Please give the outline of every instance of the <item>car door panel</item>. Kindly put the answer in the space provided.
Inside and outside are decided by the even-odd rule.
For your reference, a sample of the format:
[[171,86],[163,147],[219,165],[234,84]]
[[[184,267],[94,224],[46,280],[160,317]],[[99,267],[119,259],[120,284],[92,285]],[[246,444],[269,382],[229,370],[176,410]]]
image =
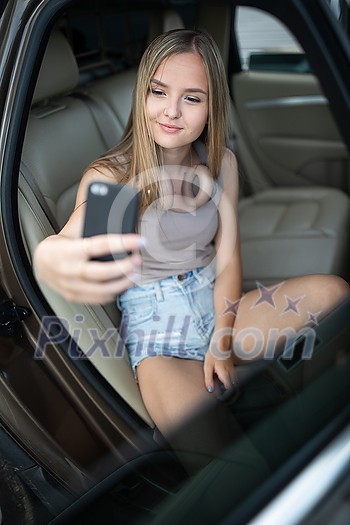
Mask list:
[[235,102],[237,123],[242,132],[240,139],[247,142],[242,150],[255,156],[269,184],[281,186],[300,185],[328,185],[348,190],[349,160],[347,150],[341,139],[328,105],[328,101],[323,95],[316,77],[311,74],[303,74],[244,71],[232,77],[232,88]]

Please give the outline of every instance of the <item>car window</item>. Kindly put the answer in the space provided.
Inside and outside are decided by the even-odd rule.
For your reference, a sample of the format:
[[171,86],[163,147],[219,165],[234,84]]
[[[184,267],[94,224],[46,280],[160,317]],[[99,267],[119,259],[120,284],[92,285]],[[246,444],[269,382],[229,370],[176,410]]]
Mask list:
[[[170,525],[187,501],[193,518],[176,521],[199,523],[239,523],[230,513],[239,513],[244,505],[248,516],[274,496],[328,441],[323,432],[350,402],[350,339],[349,334],[350,304],[318,327],[317,313],[311,321],[316,325],[309,338],[300,339],[286,356],[271,363],[255,375],[242,380],[233,396],[222,400],[241,426],[243,434],[236,433],[228,447],[220,453],[211,466],[183,483],[182,469],[178,477],[172,456],[165,455],[161,438],[149,423],[128,363],[118,359],[104,359],[108,335],[117,332],[104,311],[80,306],[68,306],[51,295],[54,316],[44,318],[69,321],[73,340],[57,341],[57,366],[55,352],[48,372],[38,344],[34,360],[30,351],[25,358],[2,361],[2,377],[21,394],[20,401],[47,434],[47,450],[57,442],[60,447],[62,461],[81,479],[86,472],[94,483],[111,471],[115,476],[114,481],[108,478],[111,499],[89,508],[86,523],[112,523],[100,513],[115,510],[113,522],[134,523],[140,514],[157,515],[157,502],[164,502],[157,523]],[[239,7],[236,21],[243,72],[235,68],[231,89],[237,117],[238,157],[251,184],[251,194],[241,198],[241,218],[251,204],[252,215],[242,225],[242,241],[246,242],[244,269],[252,260],[257,264],[250,278],[255,287],[266,267],[274,280],[280,269],[293,268],[309,261],[313,272],[319,260],[334,260],[343,271],[349,267],[347,227],[348,215],[342,220],[342,206],[329,206],[330,199],[326,197],[325,222],[315,199],[315,228],[306,230],[309,211],[303,212],[303,199],[318,192],[307,185],[337,186],[349,194],[349,161],[346,149],[337,134],[326,98],[312,74],[300,75],[309,71],[303,50],[283,24],[263,10]],[[150,35],[151,21],[161,5],[174,7],[187,28],[197,23],[201,0],[142,1],[100,0],[79,0],[55,24],[69,42],[79,66],[72,92],[53,77],[51,94],[37,90],[29,116],[22,157],[23,173],[33,174],[33,188],[20,188],[19,201],[23,239],[30,255],[34,245],[50,227],[50,208],[36,194],[45,191],[60,213],[60,221],[71,204],[68,198],[75,190],[74,185],[89,162],[105,151],[110,132],[115,142],[120,129],[114,123],[128,113],[136,66]],[[11,222],[15,216],[11,207],[18,189],[14,186],[12,195],[6,194],[8,243],[0,251],[12,253],[12,266],[6,262],[3,267],[15,283],[11,291],[16,298],[20,283],[33,310],[48,313],[29,285],[33,278],[26,258],[25,272],[17,247],[20,243]],[[13,90],[24,98],[28,89],[29,67],[23,58],[22,77],[12,74]],[[307,234],[299,239],[287,229],[294,216]],[[46,451],[44,468],[57,477],[61,471]],[[291,215],[282,201],[283,194],[290,200],[295,183],[297,199]],[[25,122],[18,96],[14,103],[13,122]],[[8,189],[19,167],[11,160],[15,167],[2,172]],[[263,226],[271,226],[274,215],[278,226],[275,239],[269,232],[264,238]],[[346,107],[334,92],[328,97],[332,106]],[[50,71],[65,71],[65,54],[60,70],[55,60],[49,61]],[[18,131],[12,126],[12,134],[1,133],[14,146]],[[77,346],[94,360],[75,359]],[[145,454],[129,461],[133,444]],[[156,450],[150,454],[145,444],[154,435]],[[268,174],[267,185],[260,184],[258,171]],[[49,379],[31,371],[40,365]],[[30,426],[25,443],[35,443]],[[249,69],[266,70],[267,74],[250,74]],[[92,344],[85,335],[94,333],[99,334]],[[327,249],[317,250],[324,237],[327,241]],[[267,210],[262,220],[254,211],[259,209]],[[333,79],[336,74],[325,67],[325,75]],[[108,347],[117,352],[118,347],[108,338]],[[226,3],[233,13],[237,1]],[[303,40],[306,52],[312,61],[308,43]],[[316,343],[311,356],[308,340]],[[217,30],[217,19],[212,15],[213,30]],[[284,249],[283,238],[293,241]],[[55,381],[49,390],[47,384],[51,376]],[[256,247],[257,257],[249,250],[252,245]],[[66,377],[61,376],[60,368],[68,370]],[[276,201],[268,201],[276,189]],[[118,313],[111,310],[114,324]],[[260,460],[271,469],[266,473]],[[343,110],[347,125],[349,111]],[[268,254],[266,262],[258,257]],[[282,71],[280,75],[268,71]]]
[[236,22],[236,32],[240,56],[243,69],[288,71],[301,72],[306,72],[310,70],[301,47],[289,30],[279,20],[265,12],[258,9],[246,7],[239,7],[237,11]]

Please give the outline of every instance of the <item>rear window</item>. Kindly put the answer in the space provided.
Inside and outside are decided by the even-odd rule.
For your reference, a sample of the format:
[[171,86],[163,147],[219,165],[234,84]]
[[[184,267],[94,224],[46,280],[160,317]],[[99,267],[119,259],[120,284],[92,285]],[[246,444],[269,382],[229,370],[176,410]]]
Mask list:
[[238,7],[236,21],[236,31],[241,61],[243,69],[272,71],[309,72],[309,66],[305,57],[302,49],[294,37],[286,27],[277,19],[271,15],[258,9],[245,7]]

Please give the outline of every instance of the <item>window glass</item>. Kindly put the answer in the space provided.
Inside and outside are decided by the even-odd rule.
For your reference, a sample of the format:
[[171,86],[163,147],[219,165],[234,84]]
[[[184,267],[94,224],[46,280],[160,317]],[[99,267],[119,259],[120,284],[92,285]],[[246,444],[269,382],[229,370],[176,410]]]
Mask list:
[[236,19],[236,31],[240,55],[243,69],[256,69],[304,72],[308,69],[302,49],[294,37],[284,25],[276,18],[258,9],[243,7],[239,7]]

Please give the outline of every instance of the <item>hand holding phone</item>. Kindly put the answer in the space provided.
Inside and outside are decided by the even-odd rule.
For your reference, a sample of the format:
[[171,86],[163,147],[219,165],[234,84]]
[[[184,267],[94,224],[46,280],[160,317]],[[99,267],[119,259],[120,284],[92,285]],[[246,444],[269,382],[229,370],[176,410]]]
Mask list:
[[[135,233],[136,231],[139,203],[139,195],[138,190],[128,185],[99,182],[91,182],[88,189],[88,193],[83,232],[83,237],[89,237],[102,234],[116,234]],[[118,253],[109,253],[97,259],[103,261],[109,261],[126,257],[128,252],[120,252]]]

